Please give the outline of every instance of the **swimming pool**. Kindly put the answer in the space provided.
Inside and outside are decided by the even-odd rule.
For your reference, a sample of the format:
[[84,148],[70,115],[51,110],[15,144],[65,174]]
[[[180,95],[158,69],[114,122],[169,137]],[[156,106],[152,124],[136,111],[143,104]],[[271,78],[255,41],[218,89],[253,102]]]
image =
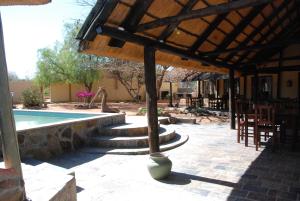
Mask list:
[[103,116],[103,114],[94,114],[74,113],[53,112],[40,111],[20,110],[14,110],[14,116],[17,130],[22,129],[26,129],[44,125],[56,123],[61,122],[83,119],[100,116]]
[[45,160],[51,157],[67,152],[75,150],[89,143],[89,137],[103,128],[103,127],[112,125],[125,123],[125,114],[117,113],[88,113],[68,112],[46,111],[24,110],[13,110],[16,126],[19,148],[21,157],[32,157],[38,159]]

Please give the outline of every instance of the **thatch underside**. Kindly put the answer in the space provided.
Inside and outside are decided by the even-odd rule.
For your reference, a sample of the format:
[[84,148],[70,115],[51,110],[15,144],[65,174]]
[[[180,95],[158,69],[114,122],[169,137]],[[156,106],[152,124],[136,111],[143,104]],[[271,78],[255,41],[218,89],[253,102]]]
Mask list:
[[[111,37],[106,36],[102,36],[98,35],[93,42],[86,42],[85,46],[89,47],[84,50],[84,53],[98,55],[103,56],[112,57],[138,62],[144,62],[143,58],[144,58],[143,46],[134,44],[129,42],[125,43],[124,48],[113,48],[107,45]],[[219,68],[211,66],[204,66],[200,63],[192,60],[184,60],[180,57],[160,51],[156,51],[156,63],[162,65],[178,67],[205,72],[209,71],[214,72],[218,72],[225,73],[229,71],[225,68]]]
[[0,6],[4,6],[21,5],[38,5],[45,4],[51,2],[51,0],[0,0]]
[[[143,44],[149,44],[149,41],[133,43],[132,38],[141,36],[147,40],[150,40],[151,44],[156,43],[157,52],[156,63],[164,65],[169,65],[202,71],[225,73],[230,68],[243,71],[253,65],[259,66],[264,60],[272,57],[289,45],[299,41],[299,0],[263,0],[259,1],[239,0],[235,1],[221,0],[135,0],[104,0],[97,3],[86,20],[78,36],[81,41],[80,50],[85,53],[114,57],[143,62]],[[160,49],[159,43],[184,53],[188,56]],[[112,29],[114,35],[110,32],[106,32],[101,27]],[[123,38],[122,32],[127,36]],[[195,13],[198,17],[192,17]],[[115,34],[114,30],[119,33]]]

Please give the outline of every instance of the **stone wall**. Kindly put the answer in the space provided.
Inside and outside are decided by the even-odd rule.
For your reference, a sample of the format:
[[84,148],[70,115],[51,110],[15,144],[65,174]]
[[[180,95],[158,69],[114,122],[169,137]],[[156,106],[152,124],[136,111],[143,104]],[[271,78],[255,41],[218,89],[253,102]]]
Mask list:
[[20,177],[14,169],[1,169],[0,167],[0,200],[11,201],[18,201],[23,199],[24,193],[23,182]]
[[94,132],[98,132],[98,130],[106,126],[117,124],[125,123],[125,114],[113,114],[108,116],[103,116],[97,119],[76,121],[74,122],[60,124],[56,124],[49,126],[18,131],[18,139],[21,158],[27,157],[31,157],[42,160],[45,160],[57,155],[67,152],[73,151],[79,148],[84,146],[87,142],[89,136]]

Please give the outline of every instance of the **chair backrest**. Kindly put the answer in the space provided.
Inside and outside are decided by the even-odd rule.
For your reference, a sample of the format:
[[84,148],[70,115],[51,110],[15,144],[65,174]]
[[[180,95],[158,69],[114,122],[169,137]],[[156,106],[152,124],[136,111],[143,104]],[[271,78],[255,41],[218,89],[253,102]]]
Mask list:
[[237,114],[242,114],[251,113],[255,112],[253,110],[253,105],[251,101],[249,100],[243,99],[240,99],[236,100],[236,110]]
[[258,104],[256,105],[255,106],[255,121],[259,124],[267,124],[271,125],[275,124],[275,106],[273,105]]

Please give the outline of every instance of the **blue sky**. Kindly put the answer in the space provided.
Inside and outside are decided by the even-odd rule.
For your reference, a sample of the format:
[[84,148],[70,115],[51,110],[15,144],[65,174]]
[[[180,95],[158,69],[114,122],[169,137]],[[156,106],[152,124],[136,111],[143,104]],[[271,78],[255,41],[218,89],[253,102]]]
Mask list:
[[40,6],[24,6],[0,7],[4,32],[4,37],[6,56],[8,71],[15,72],[20,78],[33,77],[36,71],[37,53],[38,49],[46,47],[52,47],[56,41],[63,41],[63,24],[66,22],[71,22],[77,19],[84,19],[87,15],[91,8],[87,7],[78,6],[74,0],[52,0],[52,3]]

